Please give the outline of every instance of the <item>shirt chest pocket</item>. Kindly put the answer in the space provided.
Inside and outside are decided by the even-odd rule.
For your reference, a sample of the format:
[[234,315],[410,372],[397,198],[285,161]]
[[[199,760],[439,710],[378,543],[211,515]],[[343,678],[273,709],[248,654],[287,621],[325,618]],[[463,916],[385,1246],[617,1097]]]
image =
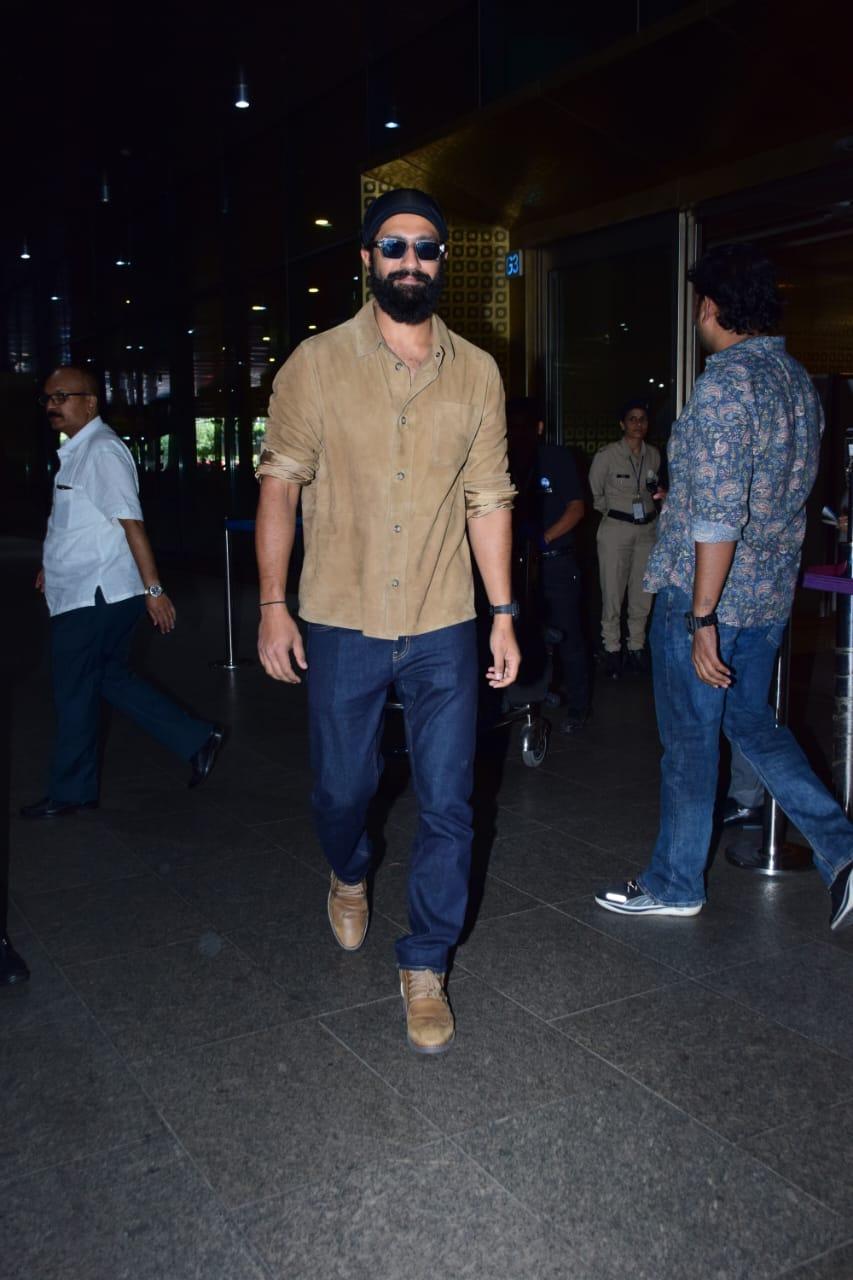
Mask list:
[[612,476],[612,481],[615,491],[620,494],[634,494],[637,489],[637,482],[634,476],[627,469],[619,468]]
[[435,404],[434,414],[431,459],[434,464],[459,471],[464,467],[475,435],[481,419],[481,411],[477,405],[445,401]]
[[51,521],[55,529],[67,530],[71,527],[73,519],[73,505],[74,493],[70,485],[55,485]]

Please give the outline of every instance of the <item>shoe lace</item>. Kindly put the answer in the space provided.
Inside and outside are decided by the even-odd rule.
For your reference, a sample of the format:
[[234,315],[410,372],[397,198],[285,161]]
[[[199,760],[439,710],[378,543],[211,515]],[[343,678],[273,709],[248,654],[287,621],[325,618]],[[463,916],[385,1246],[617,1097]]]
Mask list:
[[408,987],[409,1000],[429,998],[438,999],[444,999],[445,995],[442,975],[430,970],[409,970]]

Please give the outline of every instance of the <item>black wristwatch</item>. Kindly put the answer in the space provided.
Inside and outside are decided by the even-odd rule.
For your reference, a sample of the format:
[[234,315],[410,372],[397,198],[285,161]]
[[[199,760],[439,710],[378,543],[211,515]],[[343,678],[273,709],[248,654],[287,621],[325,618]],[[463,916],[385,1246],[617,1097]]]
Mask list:
[[490,615],[493,617],[499,614],[508,614],[514,619],[518,618],[520,613],[519,605],[515,600],[508,604],[496,605],[490,605]]
[[703,616],[696,616],[690,610],[684,614],[688,634],[692,636],[699,630],[705,627],[716,626],[718,622],[717,614],[713,610],[710,614]]

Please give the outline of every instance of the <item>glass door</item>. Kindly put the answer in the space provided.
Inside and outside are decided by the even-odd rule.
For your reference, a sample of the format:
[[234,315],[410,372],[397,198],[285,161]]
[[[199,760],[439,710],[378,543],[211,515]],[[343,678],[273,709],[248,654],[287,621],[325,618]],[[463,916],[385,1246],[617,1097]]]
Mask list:
[[627,399],[643,399],[649,404],[651,441],[664,444],[683,395],[684,335],[683,296],[678,285],[685,240],[684,218],[676,212],[611,228],[554,245],[542,254],[546,304],[545,387],[548,439],[571,446],[591,456],[600,447],[618,437],[618,409]]

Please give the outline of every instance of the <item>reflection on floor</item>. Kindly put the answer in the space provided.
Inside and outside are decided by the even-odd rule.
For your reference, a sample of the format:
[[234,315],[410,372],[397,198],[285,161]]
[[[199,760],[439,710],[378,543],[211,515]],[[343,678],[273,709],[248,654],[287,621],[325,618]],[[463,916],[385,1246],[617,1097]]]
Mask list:
[[[221,603],[215,583],[188,578],[175,586],[180,628],[169,639],[140,635],[141,664],[193,706],[232,725],[232,738],[208,785],[189,793],[185,768],[117,716],[110,728],[99,811],[34,826],[13,817],[12,936],[33,970],[29,987],[1,993],[3,1273],[12,1280],[314,1277],[384,1280],[721,1277],[848,1277],[853,1273],[853,934],[829,934],[827,897],[814,873],[772,883],[714,862],[708,908],[694,920],[627,920],[595,909],[591,890],[640,866],[656,833],[658,753],[648,681],[598,684],[594,720],[576,739],[555,735],[544,767],[525,769],[514,740],[502,765],[495,743],[486,743],[478,772],[476,910],[450,980],[459,1034],[446,1058],[420,1060],[406,1049],[391,943],[405,921],[405,866],[416,815],[403,764],[390,765],[376,822],[383,830],[372,926],[363,952],[348,956],[332,945],[325,917],[326,872],[310,827],[303,690],[272,685],[255,665],[230,676],[207,665],[221,653]],[[43,620],[35,601],[24,604],[27,669],[17,681],[12,808],[39,796],[51,731]],[[254,594],[244,591],[240,646],[250,652]]]

